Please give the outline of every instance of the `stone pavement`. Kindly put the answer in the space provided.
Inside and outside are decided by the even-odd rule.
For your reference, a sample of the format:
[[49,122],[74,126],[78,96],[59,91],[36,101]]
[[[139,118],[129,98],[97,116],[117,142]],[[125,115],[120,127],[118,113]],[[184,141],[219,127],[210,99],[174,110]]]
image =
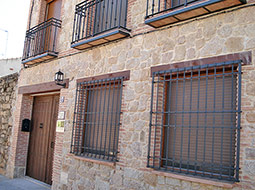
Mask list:
[[0,190],[47,190],[51,189],[51,186],[40,181],[33,179],[29,177],[19,178],[11,179],[7,178],[2,175],[0,175]]

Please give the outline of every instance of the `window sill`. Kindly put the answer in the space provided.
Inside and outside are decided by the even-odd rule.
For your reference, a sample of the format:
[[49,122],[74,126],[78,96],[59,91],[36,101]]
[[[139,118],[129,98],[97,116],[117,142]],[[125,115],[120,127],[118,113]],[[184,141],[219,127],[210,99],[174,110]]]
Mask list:
[[147,16],[150,17],[145,20],[145,24],[147,24],[151,26],[156,28],[159,27],[178,22],[189,19],[195,17],[207,14],[231,7],[240,5],[246,3],[246,1],[244,0],[204,0],[206,1],[191,4],[191,5],[181,8],[170,10],[166,10],[161,13]]
[[218,181],[211,179],[213,180],[204,179],[197,177],[192,177],[179,174],[171,173],[160,171],[155,170],[150,168],[147,168],[142,170],[147,171],[148,171],[156,175],[161,176],[173,178],[181,180],[183,180],[197,183],[201,183],[203,184],[215,186],[224,188],[231,189],[234,187],[234,183],[230,182],[222,182]]
[[84,162],[89,162],[101,165],[103,165],[111,167],[115,167],[116,163],[115,162],[111,162],[102,160],[95,159],[86,157],[77,156],[73,154],[69,153],[68,156],[73,158],[77,160],[86,161]]

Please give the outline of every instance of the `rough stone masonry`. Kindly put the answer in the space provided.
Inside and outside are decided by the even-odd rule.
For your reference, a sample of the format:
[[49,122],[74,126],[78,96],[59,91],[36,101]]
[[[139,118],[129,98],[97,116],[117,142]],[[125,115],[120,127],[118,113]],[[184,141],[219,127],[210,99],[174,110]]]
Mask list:
[[0,174],[5,174],[7,165],[10,143],[11,136],[12,132],[13,121],[12,114],[13,104],[16,96],[15,93],[17,87],[18,73],[15,73],[10,75],[0,78]]

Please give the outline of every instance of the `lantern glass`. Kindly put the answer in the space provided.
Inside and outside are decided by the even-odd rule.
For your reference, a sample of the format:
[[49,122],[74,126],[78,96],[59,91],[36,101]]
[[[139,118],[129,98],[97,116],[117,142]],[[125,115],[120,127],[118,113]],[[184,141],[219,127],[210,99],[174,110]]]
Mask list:
[[65,75],[60,71],[59,71],[55,73],[55,81],[58,82],[63,82],[63,77],[64,79],[63,75]]

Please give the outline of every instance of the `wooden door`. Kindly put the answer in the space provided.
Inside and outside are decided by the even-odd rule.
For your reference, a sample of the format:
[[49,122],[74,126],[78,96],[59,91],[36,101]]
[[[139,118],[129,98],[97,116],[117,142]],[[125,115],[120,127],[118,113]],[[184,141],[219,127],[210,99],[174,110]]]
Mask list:
[[28,153],[27,168],[27,175],[33,178],[37,179],[46,183],[51,184],[52,182],[52,176],[53,158],[55,138],[56,124],[57,117],[59,104],[59,94],[54,96],[45,96],[35,97],[34,102],[32,120],[32,130],[30,133],[29,149]]

